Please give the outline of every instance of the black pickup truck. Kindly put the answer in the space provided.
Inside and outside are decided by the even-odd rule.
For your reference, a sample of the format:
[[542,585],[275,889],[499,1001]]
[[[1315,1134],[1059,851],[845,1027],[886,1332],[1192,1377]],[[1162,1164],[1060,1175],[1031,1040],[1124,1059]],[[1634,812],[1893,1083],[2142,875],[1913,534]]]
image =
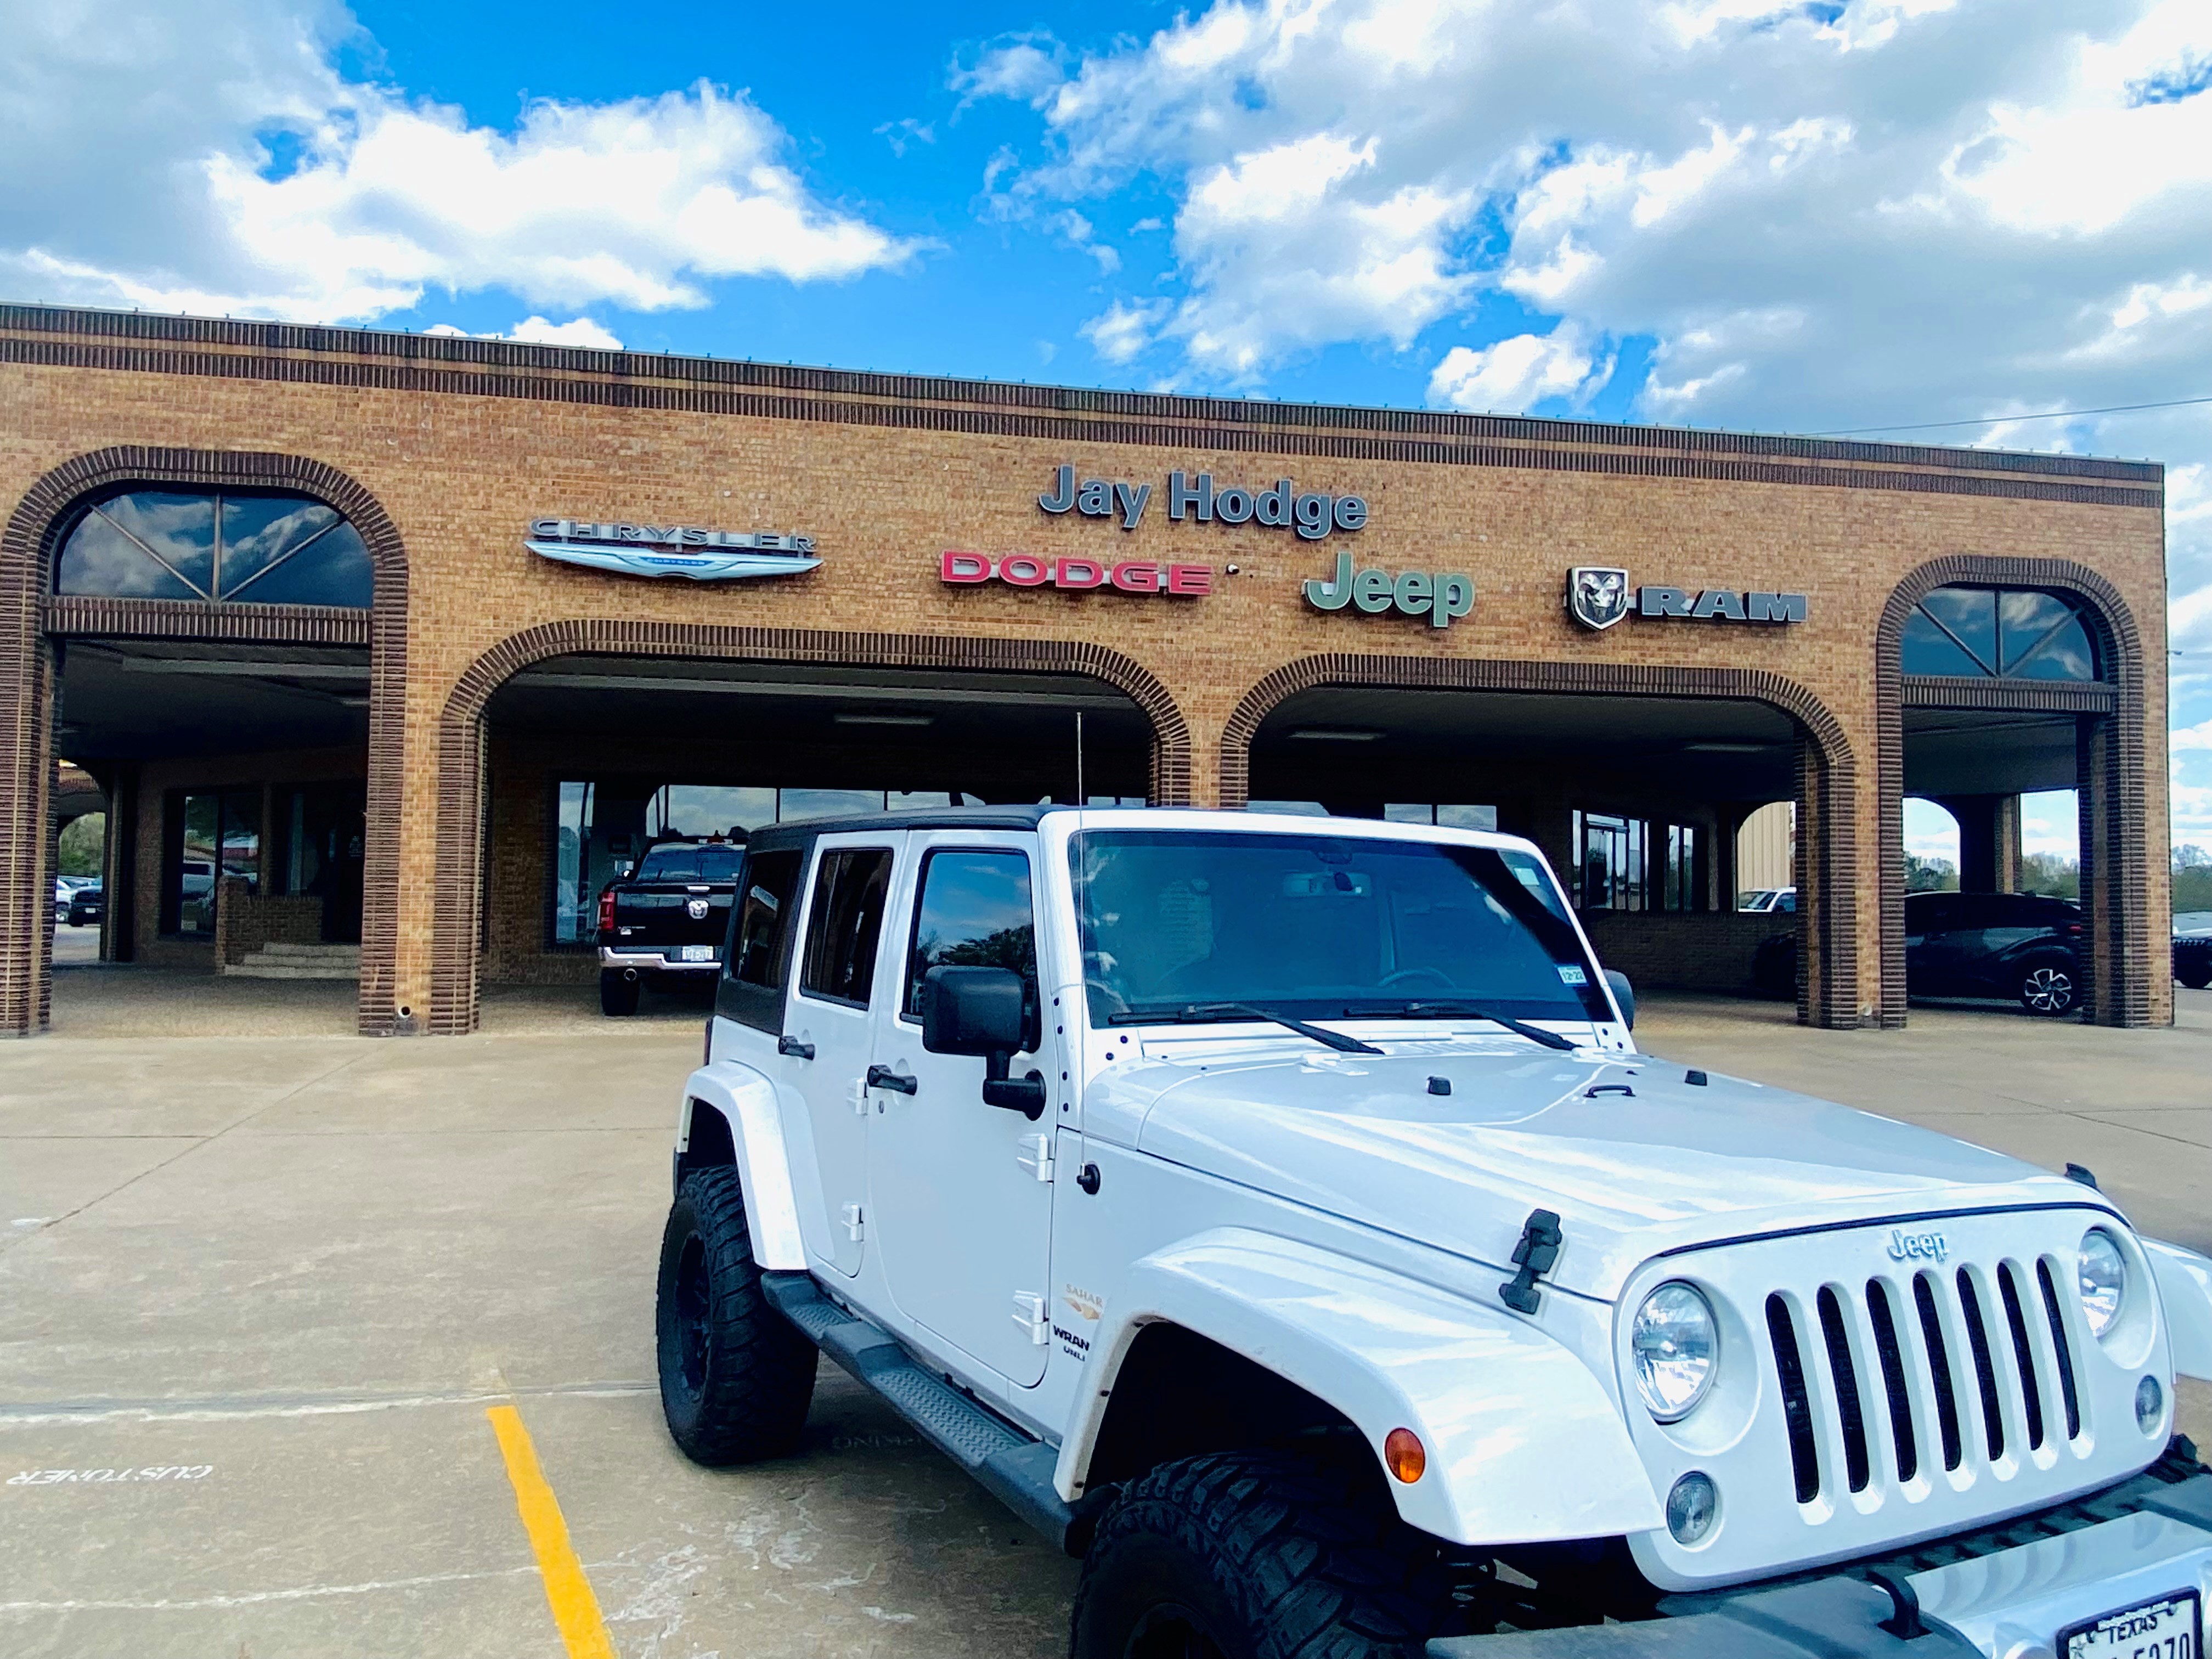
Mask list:
[[649,980],[669,984],[687,978],[705,985],[719,969],[738,874],[744,858],[744,844],[728,841],[661,841],[648,847],[632,872],[610,884],[600,894],[598,929],[602,1012],[611,1018],[635,1014],[642,986]]

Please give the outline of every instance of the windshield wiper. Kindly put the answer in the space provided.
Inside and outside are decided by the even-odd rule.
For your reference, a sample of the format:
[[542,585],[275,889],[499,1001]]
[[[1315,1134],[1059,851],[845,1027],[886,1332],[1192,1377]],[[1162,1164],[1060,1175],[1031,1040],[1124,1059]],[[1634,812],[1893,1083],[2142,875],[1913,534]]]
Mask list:
[[1244,1003],[1218,1002],[1184,1005],[1173,1009],[1152,1011],[1133,1008],[1119,1011],[1109,1016],[1109,1024],[1121,1024],[1164,1021],[1175,1023],[1207,1023],[1234,1016],[1273,1023],[1339,1052],[1382,1055],[1384,1051],[1360,1040],[1317,1026],[1281,1012]]
[[1349,1006],[1344,1011],[1346,1018],[1474,1018],[1494,1023],[1516,1034],[1552,1049],[1571,1052],[1580,1046],[1565,1036],[1468,1001],[1433,1000],[1413,1000],[1384,1006]]

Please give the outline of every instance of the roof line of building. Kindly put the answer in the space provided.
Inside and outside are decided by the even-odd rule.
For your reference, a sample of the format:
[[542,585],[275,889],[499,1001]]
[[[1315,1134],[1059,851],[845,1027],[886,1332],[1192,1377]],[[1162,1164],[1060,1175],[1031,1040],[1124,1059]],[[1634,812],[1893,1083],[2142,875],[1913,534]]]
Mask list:
[[1413,410],[1209,398],[855,371],[333,326],[0,303],[0,360],[362,385],[463,394],[520,396],[627,406],[683,408],[1111,441],[1652,475],[1947,489],[1899,482],[1910,474],[1980,474],[1979,482],[2016,487],[1965,490],[2131,506],[2160,506],[2165,471],[2160,464],[2045,453]]

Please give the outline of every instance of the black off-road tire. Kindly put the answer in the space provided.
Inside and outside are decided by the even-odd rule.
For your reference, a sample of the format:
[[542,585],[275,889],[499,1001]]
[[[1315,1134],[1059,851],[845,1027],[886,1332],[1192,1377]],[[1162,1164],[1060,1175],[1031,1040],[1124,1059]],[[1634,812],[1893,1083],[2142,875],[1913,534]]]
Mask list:
[[636,1013],[640,1000],[641,981],[627,977],[619,970],[603,969],[599,979],[599,999],[603,1015],[614,1018],[629,1017]]
[[1133,1481],[1101,1517],[1073,1604],[1070,1650],[1073,1659],[1418,1659],[1450,1607],[1451,1584],[1431,1540],[1400,1520],[1364,1445],[1347,1459],[1272,1450],[1211,1454],[1164,1465]]
[[658,1368],[665,1417],[675,1443],[695,1462],[718,1468],[788,1455],[799,1443],[817,1370],[816,1348],[767,1299],[751,1249],[738,1172],[725,1164],[695,1171],[685,1178],[668,1215],[661,1251],[656,1311]]

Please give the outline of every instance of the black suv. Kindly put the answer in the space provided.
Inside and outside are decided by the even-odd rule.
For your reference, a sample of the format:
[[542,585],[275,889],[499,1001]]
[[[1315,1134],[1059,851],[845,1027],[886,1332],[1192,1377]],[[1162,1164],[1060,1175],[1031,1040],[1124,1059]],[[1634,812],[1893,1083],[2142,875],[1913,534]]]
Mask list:
[[1905,897],[1908,990],[1915,996],[2014,999],[2029,1012],[2056,1016],[2070,1012],[2080,999],[2082,924],[2080,907],[2070,901],[2025,894],[1923,892]]

